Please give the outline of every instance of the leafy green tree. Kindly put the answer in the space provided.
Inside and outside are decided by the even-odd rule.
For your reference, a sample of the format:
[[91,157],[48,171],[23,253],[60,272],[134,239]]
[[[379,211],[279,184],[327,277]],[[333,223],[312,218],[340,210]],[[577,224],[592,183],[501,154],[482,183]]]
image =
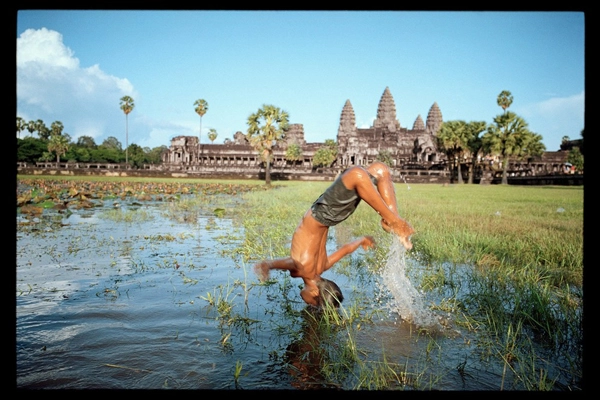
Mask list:
[[131,164],[136,167],[141,168],[145,162],[147,158],[145,153],[142,147],[136,144],[132,144],[129,146],[130,160]]
[[573,147],[569,152],[567,159],[567,162],[571,163],[576,169],[576,171],[583,173],[584,169],[584,157],[579,148],[580,147]]
[[67,156],[69,156],[72,151],[73,157],[76,161],[83,162],[92,162],[92,155],[90,149],[91,148],[83,147],[75,147],[77,148],[72,148],[67,152]]
[[124,113],[126,117],[126,132],[125,155],[125,159],[126,165],[128,162],[128,156],[127,152],[128,144],[128,117],[129,113],[133,110],[135,106],[133,98],[129,96],[123,96],[120,100],[120,108]]
[[91,157],[93,162],[119,163],[124,162],[124,152],[120,150],[115,148],[107,147],[101,145],[96,149],[90,150]]
[[59,164],[60,162],[60,157],[66,153],[69,148],[70,144],[70,138],[68,134],[57,134],[52,134],[48,143],[48,150],[51,154],[53,151],[56,155],[56,159]]
[[217,129],[212,128],[209,130],[208,137],[212,144],[216,138],[217,138],[218,134],[216,130]]
[[39,160],[42,156],[47,150],[47,142],[39,138],[30,137],[26,137],[23,139],[17,138],[17,161],[23,162],[34,163]]
[[77,146],[89,149],[93,149],[97,148],[97,146],[93,137],[85,135],[81,136],[77,139]]
[[110,149],[114,149],[120,151],[122,151],[122,146],[118,139],[117,138],[113,136],[109,136],[101,143],[100,147],[102,147]]
[[393,158],[389,151],[385,150],[383,150],[378,153],[376,160],[382,162],[388,166],[388,167],[392,167],[393,162]]
[[201,140],[202,122],[202,118],[206,113],[208,110],[208,104],[206,100],[202,99],[199,99],[194,102],[195,109],[194,109],[196,113],[200,116],[200,120],[199,143],[200,145]]
[[303,159],[303,155],[301,146],[296,143],[292,143],[287,147],[285,156],[286,160],[292,162],[292,164],[295,164]]
[[333,165],[337,158],[338,152],[337,144],[334,140],[330,139],[325,139],[325,146],[321,147],[315,151],[315,153],[313,156],[313,167],[329,167]]
[[122,150],[122,146],[120,142],[117,138],[113,136],[109,136],[95,149],[90,150],[92,161],[97,162],[101,162],[120,163],[124,161],[124,151]]
[[265,174],[265,184],[270,186],[271,182],[270,171],[273,152],[273,146],[278,142],[283,139],[289,124],[289,114],[285,111],[273,105],[264,104],[257,112],[250,115],[247,120],[248,128],[247,138],[254,149],[257,150],[262,160],[266,163]]
[[151,149],[150,151],[146,152],[148,160],[149,163],[154,164],[160,164],[162,161],[162,156],[163,152],[167,151],[168,147],[164,145],[163,145]]
[[458,183],[463,183],[463,180],[461,170],[461,160],[468,146],[468,135],[466,122],[461,120],[444,121],[437,136],[438,148],[446,154],[447,158],[451,164],[451,168],[457,170]]

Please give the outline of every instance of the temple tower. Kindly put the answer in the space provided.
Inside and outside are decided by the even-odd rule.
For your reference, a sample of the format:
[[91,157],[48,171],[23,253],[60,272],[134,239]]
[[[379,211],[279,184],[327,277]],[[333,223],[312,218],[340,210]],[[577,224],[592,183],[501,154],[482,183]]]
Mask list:
[[396,109],[394,100],[392,95],[388,87],[386,87],[383,93],[378,106],[377,115],[376,119],[373,126],[375,128],[386,128],[389,132],[393,133],[400,129],[400,123],[396,117]]
[[437,135],[437,134],[441,128],[443,121],[441,112],[436,102],[434,102],[429,111],[426,124],[426,129],[428,133],[433,135]]
[[425,130],[425,126],[424,122],[419,114],[414,122],[412,130]]
[[357,130],[355,118],[355,114],[350,100],[347,100],[344,105],[341,115],[340,119],[340,123],[337,136],[338,144],[338,148],[344,152],[347,151],[349,144],[349,138],[356,138]]

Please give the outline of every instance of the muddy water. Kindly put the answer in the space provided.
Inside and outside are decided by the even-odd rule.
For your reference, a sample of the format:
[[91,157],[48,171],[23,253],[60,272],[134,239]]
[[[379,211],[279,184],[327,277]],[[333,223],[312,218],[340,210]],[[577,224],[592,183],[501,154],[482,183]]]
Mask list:
[[[232,252],[243,240],[243,230],[226,216],[200,215],[177,219],[161,204],[121,205],[120,212],[137,212],[132,221],[117,221],[107,217],[113,206],[108,202],[102,207],[90,210],[72,210],[69,215],[46,209],[40,218],[18,215],[16,295],[16,387],[21,388],[81,389],[270,389],[355,388],[358,381],[352,370],[344,382],[330,382],[305,356],[305,350],[316,342],[336,341],[329,336],[315,335],[301,315],[305,307],[299,296],[299,281],[275,272],[275,284],[259,286],[251,268]],[[381,314],[356,332],[356,346],[367,361],[381,361],[383,353],[389,362],[410,366],[416,372],[424,371],[433,377],[425,389],[458,390],[495,390],[499,388],[501,367],[478,362],[470,334],[452,329],[434,332],[430,338],[419,334],[414,324],[405,323],[392,312]],[[358,268],[351,279],[334,269],[326,273],[343,289],[346,307],[358,299],[367,299],[372,308],[390,309],[396,307],[392,293],[386,293],[380,277],[361,273],[367,268]],[[465,374],[456,369],[468,358],[471,369]],[[360,250],[352,256],[352,262],[360,266],[363,255]],[[330,250],[338,246],[331,235]],[[431,366],[425,366],[429,358],[435,358]],[[423,305],[433,299],[422,298]]]

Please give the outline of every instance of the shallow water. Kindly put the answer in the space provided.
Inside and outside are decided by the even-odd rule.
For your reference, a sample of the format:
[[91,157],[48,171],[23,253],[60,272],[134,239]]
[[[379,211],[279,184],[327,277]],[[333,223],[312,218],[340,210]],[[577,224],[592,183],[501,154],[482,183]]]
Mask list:
[[[73,210],[69,216],[47,209],[39,219],[18,215],[16,303],[16,384],[18,388],[87,389],[295,389],[330,388],[353,389],[357,383],[353,370],[344,382],[331,382],[312,363],[324,360],[306,360],[306,349],[325,344],[336,347],[335,337],[313,332],[309,318],[300,316],[305,308],[299,297],[300,283],[281,272],[274,272],[271,285],[259,285],[250,265],[243,262],[232,251],[243,241],[243,230],[230,218],[205,214],[183,219],[157,203],[122,207],[120,213],[134,210],[140,215],[131,222],[118,222],[106,216],[113,206],[109,203],[92,210]],[[387,361],[437,377],[425,389],[458,390],[495,390],[499,388],[501,368],[477,359],[474,335],[438,325],[426,335],[419,331],[419,325],[433,325],[446,316],[431,313],[426,305],[434,301],[418,291],[406,277],[416,278],[420,266],[404,258],[397,248],[391,246],[386,270],[379,276],[361,272],[362,250],[357,251],[348,262],[360,266],[351,279],[335,268],[327,272],[327,278],[336,281],[346,296],[345,307],[353,304],[355,299],[372,299],[363,303],[385,311],[357,330],[355,341],[366,361],[380,362],[384,353]],[[468,358],[470,369],[464,374],[456,368]],[[331,250],[337,246],[333,234],[328,245]],[[432,366],[424,367],[428,358],[437,358]],[[407,293],[411,301],[401,300]]]

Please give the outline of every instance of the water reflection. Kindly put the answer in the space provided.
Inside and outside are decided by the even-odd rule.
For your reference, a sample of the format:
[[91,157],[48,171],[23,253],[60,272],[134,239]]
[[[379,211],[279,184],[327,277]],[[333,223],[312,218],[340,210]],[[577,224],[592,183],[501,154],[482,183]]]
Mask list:
[[302,327],[298,339],[294,341],[287,347],[286,354],[286,360],[292,380],[291,384],[294,388],[301,389],[339,389],[338,385],[328,382],[323,372],[323,368],[331,361],[327,347],[334,341],[336,336],[332,331],[336,325],[328,319],[332,318],[328,313],[337,311],[323,311],[312,306],[308,306],[301,311],[302,317]]

